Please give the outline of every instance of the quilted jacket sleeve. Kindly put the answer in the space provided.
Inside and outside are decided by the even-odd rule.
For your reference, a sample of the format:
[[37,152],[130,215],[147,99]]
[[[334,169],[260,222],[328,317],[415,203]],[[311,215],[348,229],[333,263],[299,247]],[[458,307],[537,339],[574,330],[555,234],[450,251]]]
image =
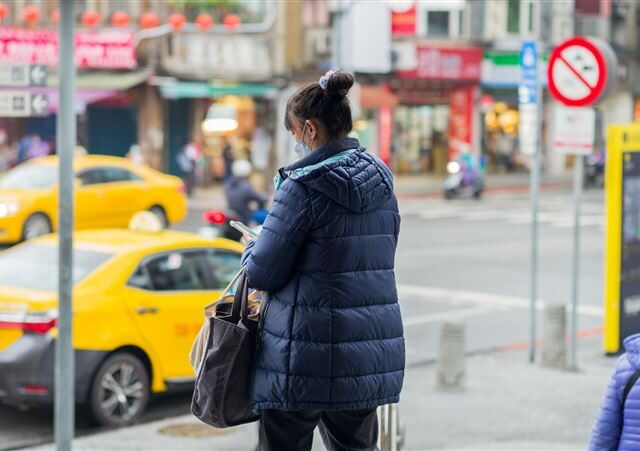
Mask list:
[[248,280],[251,287],[260,290],[273,292],[283,287],[291,278],[299,251],[306,238],[311,222],[311,201],[304,186],[299,182],[287,179],[276,193],[272,206],[266,219],[261,233],[254,245],[248,247],[242,259],[246,266]]
[[619,441],[621,436],[623,419],[623,411],[621,403],[621,389],[617,381],[621,376],[620,372],[625,372],[620,366],[626,366],[626,357],[622,356],[616,366],[616,370],[610,380],[606,392],[605,397],[601,405],[597,420],[593,428],[589,449],[589,451],[617,451]]

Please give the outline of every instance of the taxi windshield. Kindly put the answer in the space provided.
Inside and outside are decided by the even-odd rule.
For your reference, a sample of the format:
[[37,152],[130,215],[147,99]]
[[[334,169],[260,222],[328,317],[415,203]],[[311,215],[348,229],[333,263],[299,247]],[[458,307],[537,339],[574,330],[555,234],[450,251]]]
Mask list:
[[[47,291],[56,291],[58,286],[58,246],[53,246],[34,244],[26,244],[10,250],[0,253],[0,286],[4,286]],[[107,261],[112,255],[107,253],[75,249],[73,256],[73,283],[75,284],[81,281],[103,263]]]
[[58,183],[58,171],[56,166],[26,164],[15,168],[4,175],[0,180],[0,189],[44,189],[49,188]]

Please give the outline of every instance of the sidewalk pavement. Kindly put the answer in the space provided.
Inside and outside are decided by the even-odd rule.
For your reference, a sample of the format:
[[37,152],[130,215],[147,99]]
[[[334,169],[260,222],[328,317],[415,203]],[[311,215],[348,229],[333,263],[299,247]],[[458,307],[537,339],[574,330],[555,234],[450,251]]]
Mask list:
[[[439,392],[434,389],[435,365],[430,364],[407,368],[405,385],[399,411],[405,430],[405,449],[413,451],[424,450],[533,450],[540,451],[563,450],[586,450],[592,425],[616,359],[604,357],[601,348],[601,336],[581,339],[579,351],[580,371],[572,372],[542,368],[528,363],[526,350],[488,352],[468,357],[466,367],[466,389],[462,392]],[[79,438],[74,441],[74,451],[188,450],[245,451],[254,450],[257,442],[257,428],[255,424],[227,430],[216,430],[201,424],[189,415]],[[55,449],[51,445],[31,449],[35,451],[49,451]],[[324,449],[316,435],[314,451]]]
[[[395,191],[400,199],[427,198],[442,198],[444,177],[425,175],[403,175],[395,177]],[[529,192],[529,173],[516,173],[514,174],[503,174],[486,176],[486,193],[490,194],[507,193],[515,194]],[[197,188],[189,201],[190,208],[203,210],[208,209],[224,209],[226,202],[221,184],[205,188]],[[571,174],[558,176],[543,177],[541,183],[541,190],[551,190],[571,187]]]

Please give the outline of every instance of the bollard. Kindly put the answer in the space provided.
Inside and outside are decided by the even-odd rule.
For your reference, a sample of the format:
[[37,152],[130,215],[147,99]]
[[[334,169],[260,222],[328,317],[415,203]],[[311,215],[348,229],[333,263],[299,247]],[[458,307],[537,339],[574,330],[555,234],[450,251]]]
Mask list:
[[544,309],[543,338],[543,345],[541,365],[545,367],[563,369],[567,368],[566,322],[566,305],[545,304]]
[[440,390],[460,390],[464,389],[465,379],[465,332],[463,323],[445,322],[442,326],[440,335],[439,352],[437,363],[436,388]]
[[379,431],[378,440],[378,451],[401,451],[404,443],[404,434],[400,427],[399,409],[397,404],[390,405],[385,405],[378,408],[378,427]]

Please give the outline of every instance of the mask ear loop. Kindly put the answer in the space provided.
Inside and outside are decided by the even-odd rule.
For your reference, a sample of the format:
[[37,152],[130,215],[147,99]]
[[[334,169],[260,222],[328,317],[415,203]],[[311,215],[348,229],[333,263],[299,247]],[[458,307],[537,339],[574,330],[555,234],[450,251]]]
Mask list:
[[[306,130],[307,122],[306,124],[306,120],[303,127],[303,132],[301,138],[301,142],[306,145],[306,144],[304,141],[304,137]],[[315,140],[315,138],[312,138],[311,144],[307,147],[309,147],[309,149],[313,150],[313,144]]]

